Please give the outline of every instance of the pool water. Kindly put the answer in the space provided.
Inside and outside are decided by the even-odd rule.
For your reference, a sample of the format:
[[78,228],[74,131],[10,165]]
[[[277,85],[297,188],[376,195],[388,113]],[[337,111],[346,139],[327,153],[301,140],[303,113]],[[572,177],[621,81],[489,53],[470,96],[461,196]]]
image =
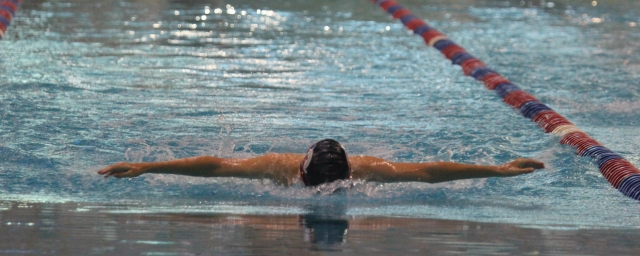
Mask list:
[[[291,216],[333,216],[337,219],[380,218],[428,219],[501,224],[545,230],[572,229],[637,229],[640,225],[638,202],[619,193],[600,174],[594,160],[577,156],[573,148],[559,144],[559,138],[545,133],[534,123],[511,109],[493,92],[471,78],[395,20],[369,1],[142,1],[128,0],[90,1],[33,1],[24,1],[0,45],[0,163],[0,200],[11,206],[1,208],[10,214],[19,204],[54,205],[79,204],[79,211],[132,215],[196,215],[257,216],[276,219]],[[432,1],[401,1],[403,5],[493,68],[564,116],[587,133],[634,164],[640,165],[640,113],[640,2],[629,0],[589,1]],[[304,152],[311,143],[329,137],[342,142],[349,153],[371,155],[399,162],[448,161],[500,165],[516,157],[532,157],[545,162],[547,168],[532,174],[502,179],[492,178],[434,184],[410,183],[382,184],[358,181],[334,185],[352,187],[338,194],[329,193],[334,188],[310,189],[302,186],[284,187],[262,180],[181,177],[169,175],[149,175],[132,179],[103,179],[94,172],[111,163],[126,161],[156,161],[202,155],[246,157],[272,152]]]

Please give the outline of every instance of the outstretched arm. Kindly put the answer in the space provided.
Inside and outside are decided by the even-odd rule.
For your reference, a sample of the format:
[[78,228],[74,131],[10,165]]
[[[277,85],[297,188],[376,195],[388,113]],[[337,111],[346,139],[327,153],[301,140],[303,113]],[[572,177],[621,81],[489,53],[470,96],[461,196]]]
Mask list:
[[234,159],[205,156],[187,158],[161,162],[121,163],[111,165],[99,171],[98,174],[102,175],[106,178],[112,176],[117,178],[134,177],[147,173],[172,174],[205,177],[232,177],[260,179],[265,178],[271,179],[282,184],[291,184],[295,178],[297,173],[297,166],[288,163],[297,160],[302,157],[301,155],[287,154],[269,154],[264,156],[242,159]]
[[388,162],[382,159],[373,157],[362,156],[360,157],[352,157],[353,171],[353,177],[370,181],[385,182],[418,181],[422,182],[435,183],[463,179],[493,177],[508,177],[532,172],[536,169],[545,168],[543,163],[532,159],[520,158],[503,165],[495,166],[484,165],[466,164],[447,162],[409,163]]

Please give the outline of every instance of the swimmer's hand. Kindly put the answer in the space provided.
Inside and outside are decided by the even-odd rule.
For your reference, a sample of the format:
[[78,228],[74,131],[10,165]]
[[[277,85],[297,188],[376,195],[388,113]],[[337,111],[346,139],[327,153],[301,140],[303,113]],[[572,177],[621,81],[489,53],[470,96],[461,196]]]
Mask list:
[[535,169],[540,169],[544,168],[544,163],[533,159],[525,158],[519,158],[504,165],[498,166],[498,172],[501,176],[506,177],[529,173],[534,172]]
[[97,172],[99,175],[103,175],[105,179],[111,176],[117,178],[121,178],[136,177],[146,172],[143,163],[130,163],[122,162],[115,164],[111,165]]

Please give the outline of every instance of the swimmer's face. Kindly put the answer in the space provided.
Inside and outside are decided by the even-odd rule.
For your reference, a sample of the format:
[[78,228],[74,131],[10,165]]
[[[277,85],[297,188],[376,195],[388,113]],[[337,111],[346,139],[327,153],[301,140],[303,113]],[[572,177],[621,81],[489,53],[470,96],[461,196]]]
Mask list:
[[308,151],[300,166],[301,177],[306,186],[315,186],[320,184],[332,182],[338,180],[350,179],[350,168],[347,157],[346,150],[337,141],[329,139],[325,139],[313,145]]

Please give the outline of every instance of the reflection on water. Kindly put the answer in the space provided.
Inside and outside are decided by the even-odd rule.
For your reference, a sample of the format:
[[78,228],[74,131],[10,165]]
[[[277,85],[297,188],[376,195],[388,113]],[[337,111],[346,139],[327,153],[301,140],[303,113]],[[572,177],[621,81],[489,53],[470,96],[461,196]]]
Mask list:
[[406,253],[437,255],[446,254],[491,255],[499,254],[516,255],[633,255],[640,247],[636,242],[640,236],[635,230],[617,229],[604,230],[580,229],[534,229],[505,224],[493,224],[458,221],[341,215],[339,205],[314,208],[306,215],[279,215],[187,214],[166,214],[158,213],[134,214],[108,213],[111,208],[121,209],[129,206],[123,205],[39,204],[33,204],[3,201],[0,206],[0,254],[113,255],[274,255],[305,254],[318,255],[328,252],[362,255],[384,255]]
[[342,203],[327,204],[320,205],[316,204],[308,207],[308,212],[300,217],[302,225],[305,231],[305,241],[320,245],[332,246],[332,245],[344,243],[346,240],[346,236],[348,231],[349,225],[346,214],[347,206]]

